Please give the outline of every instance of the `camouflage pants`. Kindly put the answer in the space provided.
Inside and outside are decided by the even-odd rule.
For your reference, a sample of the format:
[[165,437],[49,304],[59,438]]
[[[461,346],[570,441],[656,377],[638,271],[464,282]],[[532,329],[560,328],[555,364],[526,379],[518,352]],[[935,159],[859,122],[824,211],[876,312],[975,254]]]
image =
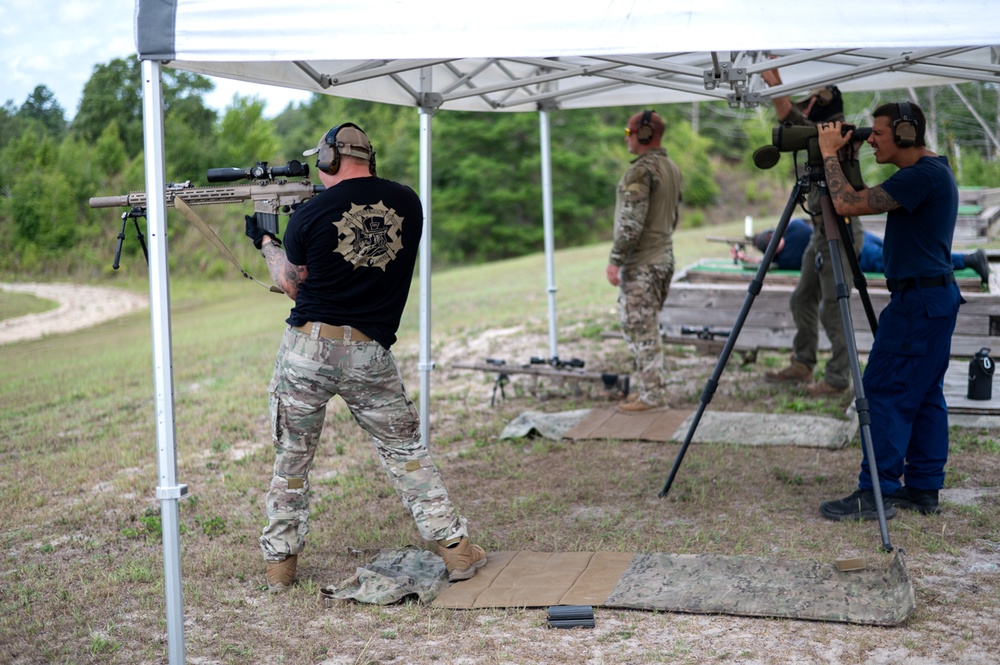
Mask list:
[[350,342],[313,337],[288,328],[285,332],[279,349],[269,390],[273,442],[276,454],[272,480],[266,499],[267,524],[259,541],[265,560],[278,561],[303,551],[309,528],[309,474],[323,427],[327,403],[338,394],[344,399],[356,421],[371,436],[381,463],[403,505],[411,512],[422,537],[432,541],[467,536],[466,522],[451,505],[446,488],[419,434],[419,416],[406,392],[392,353],[376,342]]
[[651,264],[622,269],[618,302],[622,329],[626,344],[633,357],[635,370],[630,379],[631,388],[641,400],[650,404],[662,404],[665,400],[665,364],[658,318],[668,294],[670,281],[673,274],[673,266],[668,264]]

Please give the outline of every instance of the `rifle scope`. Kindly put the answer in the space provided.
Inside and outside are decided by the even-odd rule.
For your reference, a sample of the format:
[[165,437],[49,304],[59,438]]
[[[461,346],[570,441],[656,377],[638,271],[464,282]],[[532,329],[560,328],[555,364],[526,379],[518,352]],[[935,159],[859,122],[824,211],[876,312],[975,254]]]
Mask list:
[[276,166],[270,167],[267,162],[258,162],[253,166],[245,169],[234,167],[212,168],[207,170],[207,179],[209,183],[232,182],[245,179],[269,181],[282,177],[301,177],[308,176],[309,169],[307,165],[293,159],[284,166]]
[[[822,156],[819,149],[817,128],[813,126],[785,125],[778,125],[772,131],[772,145],[760,147],[754,152],[753,159],[754,163],[758,168],[765,169],[771,168],[779,161],[781,152],[794,152],[803,150],[807,151],[809,164],[822,167]],[[873,130],[869,127],[858,127],[844,123],[841,127],[842,135],[846,135],[848,130],[853,130],[851,143],[865,142]]]

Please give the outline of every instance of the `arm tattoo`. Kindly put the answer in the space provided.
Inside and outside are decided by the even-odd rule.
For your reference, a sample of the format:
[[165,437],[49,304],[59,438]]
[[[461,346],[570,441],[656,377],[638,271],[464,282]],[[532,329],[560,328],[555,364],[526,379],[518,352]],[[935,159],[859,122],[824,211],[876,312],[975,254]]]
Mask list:
[[[835,157],[831,156],[824,158],[824,168],[827,186],[830,194],[835,204],[848,203],[855,203],[858,199],[854,190],[847,180],[840,165],[839,160]],[[838,204],[834,207],[840,207]]]
[[868,203],[873,209],[886,212],[900,207],[900,204],[881,188],[881,185],[867,190],[867,199]]
[[878,212],[885,212],[898,208],[899,204],[879,186],[856,191],[844,174],[839,161],[836,157],[828,156],[823,159],[827,186],[835,207],[840,214],[866,214]]
[[268,266],[269,273],[277,286],[292,299],[296,298],[299,287],[309,274],[306,267],[292,264],[288,261],[285,252],[273,244],[269,243],[264,246],[263,253]]

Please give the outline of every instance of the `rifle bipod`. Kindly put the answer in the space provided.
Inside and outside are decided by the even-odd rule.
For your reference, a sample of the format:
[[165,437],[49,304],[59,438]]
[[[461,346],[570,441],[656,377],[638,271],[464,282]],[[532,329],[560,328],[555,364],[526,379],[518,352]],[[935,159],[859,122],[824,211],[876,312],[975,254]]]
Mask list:
[[139,227],[137,219],[146,215],[146,211],[144,207],[133,207],[128,211],[121,214],[122,226],[120,232],[117,237],[117,244],[113,266],[113,270],[118,270],[120,265],[120,258],[125,237],[125,231],[129,219],[132,219],[136,232],[137,237],[147,264],[149,263],[148,252],[144,236]]

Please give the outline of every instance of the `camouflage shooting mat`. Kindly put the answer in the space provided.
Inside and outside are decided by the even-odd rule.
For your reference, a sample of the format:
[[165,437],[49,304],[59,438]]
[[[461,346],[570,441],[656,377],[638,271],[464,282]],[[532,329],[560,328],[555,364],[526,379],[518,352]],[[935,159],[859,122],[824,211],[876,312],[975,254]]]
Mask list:
[[716,555],[639,554],[606,552],[577,553],[490,552],[488,564],[471,580],[450,585],[433,600],[433,606],[456,608],[517,607],[542,607],[560,604],[598,606],[629,609],[801,619],[887,626],[895,626],[906,620],[915,610],[914,590],[899,550],[887,567],[841,572],[835,564]]
[[[794,414],[778,414],[705,411],[691,440],[695,443],[710,442],[766,446],[784,445],[836,449],[845,447],[856,435],[858,426],[856,417],[845,420],[829,417]],[[561,435],[565,438],[576,440],[638,440],[658,442],[682,442],[687,435],[693,421],[694,411],[690,409],[672,409],[662,408],[636,413],[622,413],[614,406],[593,409]]]
[[574,426],[562,435],[566,438],[578,440],[597,439],[638,440],[667,442],[673,440],[678,429],[694,412],[690,409],[677,410],[663,407],[643,412],[625,413],[618,411],[616,406],[595,408]]

